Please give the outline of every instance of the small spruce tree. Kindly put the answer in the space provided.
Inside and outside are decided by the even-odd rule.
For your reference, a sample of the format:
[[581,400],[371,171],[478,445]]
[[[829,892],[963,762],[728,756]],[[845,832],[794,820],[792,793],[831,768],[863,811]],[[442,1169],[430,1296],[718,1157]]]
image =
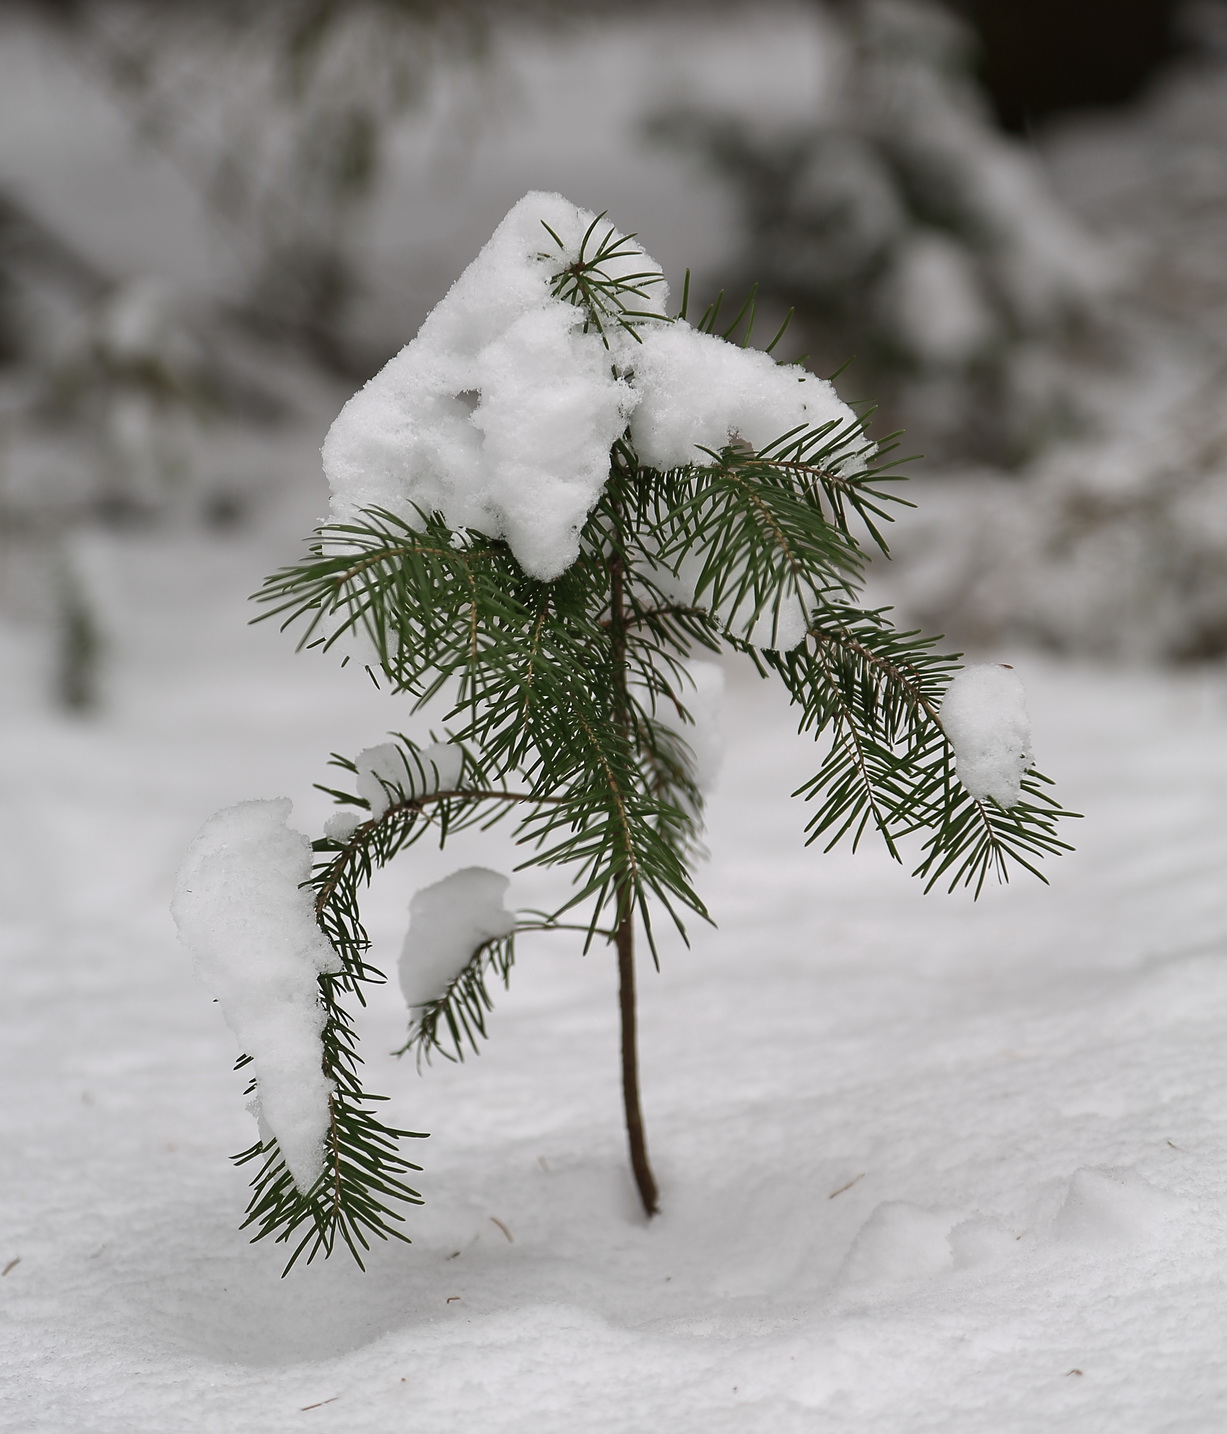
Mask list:
[[[659,1209],[640,1105],[636,1032],[636,943],[656,956],[655,919],[710,918],[693,882],[703,802],[687,732],[697,713],[691,655],[729,651],[748,656],[761,677],[780,683],[802,729],[825,742],[815,775],[797,793],[814,803],[807,839],[826,848],[876,832],[896,860],[909,834],[922,841],[916,873],[928,884],[973,887],[1066,848],[1054,830],[1061,812],[1007,721],[1005,756],[965,756],[942,725],[940,706],[958,662],[858,599],[867,544],[880,550],[898,479],[829,384],[749,348],[750,309],[722,328],[717,302],[695,323],[665,310],[663,276],[633,240],[555,196],[527,195],[409,347],[346,408],[324,448],[334,492],[334,520],[317,533],[306,559],[270,577],[258,597],[303,646],[352,652],[355,633],[372,649],[371,674],[415,708],[445,702],[444,741],[425,748],[408,739],[335,763],[343,776],[329,788],[343,809],[311,845],[312,980],[324,1095],[311,1159],[289,1161],[268,1104],[260,1138],[236,1160],[257,1165],[247,1223],[310,1259],[343,1243],[360,1263],[372,1237],[402,1237],[400,1205],[418,1202],[399,1142],[411,1134],[380,1122],[363,1083],[351,1001],[384,976],[372,965],[359,904],[373,873],[419,840],[507,821],[530,866],[564,868],[572,886],[559,909],[510,919],[461,874],[430,890],[468,944],[417,986],[407,1051],[461,1058],[485,1035],[493,985],[508,982],[522,931],[570,931],[583,949],[607,944],[617,958],[625,1119],[634,1179],[646,1216]],[[189,857],[175,912],[188,945],[202,946],[190,901],[208,899],[203,860]],[[246,899],[234,881],[222,900]]]

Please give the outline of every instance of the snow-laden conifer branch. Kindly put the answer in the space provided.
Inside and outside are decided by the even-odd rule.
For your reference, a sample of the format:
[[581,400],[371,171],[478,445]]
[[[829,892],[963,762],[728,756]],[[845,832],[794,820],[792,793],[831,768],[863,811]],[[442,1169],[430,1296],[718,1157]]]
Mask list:
[[1038,858],[1070,849],[1056,834],[1056,821],[1069,815],[1044,790],[1049,780],[1031,769],[1020,786],[1023,799],[1008,808],[969,792],[956,777],[954,751],[939,712],[958,658],[933,652],[934,640],[911,633],[898,634],[886,624],[885,611],[867,612],[844,608],[829,611],[810,630],[805,644],[786,654],[766,654],[801,710],[800,729],[831,733],[831,744],[820,770],[797,793],[821,804],[807,825],[811,843],[825,836],[827,850],[849,835],[854,847],[870,826],[878,831],[897,860],[899,839],[916,832],[927,832],[923,859],[914,873],[929,878],[927,890],[949,874],[951,887],[971,885],[978,894],[990,873],[1007,882],[1013,865],[1043,877],[1034,864]]
[[441,995],[417,1010],[406,1043],[395,1054],[415,1053],[419,1069],[436,1053],[451,1061],[463,1062],[466,1047],[477,1052],[479,1039],[486,1039],[486,1015],[494,1009],[488,983],[494,977],[507,989],[515,959],[514,933],[510,936],[493,938],[477,947],[468,963],[449,983]]

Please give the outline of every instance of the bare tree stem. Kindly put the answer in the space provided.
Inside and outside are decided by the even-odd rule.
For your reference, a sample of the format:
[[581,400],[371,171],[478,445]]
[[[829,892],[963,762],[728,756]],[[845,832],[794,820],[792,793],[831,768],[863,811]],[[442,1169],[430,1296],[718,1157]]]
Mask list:
[[620,912],[616,933],[619,979],[619,1003],[621,1023],[621,1067],[625,1117],[631,1166],[645,1214],[649,1218],[659,1212],[658,1189],[648,1158],[639,1091],[636,998],[634,959],[634,921],[628,893],[619,892]]
[[[639,1091],[637,1019],[634,955],[634,904],[632,883],[624,873],[616,879],[616,917],[615,940],[618,958],[622,1089],[631,1167],[645,1214],[649,1218],[658,1213],[658,1189],[648,1158]],[[618,551],[610,558],[611,596],[609,627],[615,664],[615,698],[618,720],[625,734],[630,732],[630,702],[627,687],[626,634],[628,619],[624,604],[623,557]]]

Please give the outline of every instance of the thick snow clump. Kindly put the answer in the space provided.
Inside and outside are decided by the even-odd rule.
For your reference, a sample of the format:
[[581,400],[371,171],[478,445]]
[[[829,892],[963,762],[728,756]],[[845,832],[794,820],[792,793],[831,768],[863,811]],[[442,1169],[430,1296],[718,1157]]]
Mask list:
[[1015,671],[1005,665],[979,664],[960,670],[949,685],[940,712],[940,722],[954,750],[956,770],[960,782],[978,800],[990,799],[1009,809],[1020,801],[1022,778],[1032,761],[1031,730],[1023,686]]
[[410,903],[410,926],[399,962],[399,979],[405,999],[415,1018],[420,1008],[444,995],[451,983],[467,966],[477,948],[490,940],[509,935],[515,928],[515,918],[502,904],[510,879],[488,868],[470,867],[456,871],[444,879],[416,892]]
[[641,396],[631,420],[631,437],[640,458],[651,467],[666,469],[710,461],[701,450],[717,450],[736,439],[759,451],[796,427],[855,422],[853,413],[836,395],[833,385],[794,365],[779,365],[764,351],[743,348],[678,321],[644,328],[634,362],[633,383]]
[[296,1185],[305,1193],[321,1171],[331,1085],[321,1068],[321,1035],[326,1017],[319,1000],[318,975],[341,970],[339,957],[316,924],[310,892],[301,885],[310,878],[312,857],[309,839],[288,827],[290,799],[246,800],[213,815],[194,838],[179,872],[171,909],[182,941],[192,953],[200,978],[214,994],[243,1051],[252,1058],[257,1084],[260,1123],[274,1134]]
[[610,281],[635,275],[641,295],[625,296],[633,332],[616,322],[585,326],[585,311],[551,292],[554,280],[577,260],[589,230],[588,252],[610,232],[604,221],[555,194],[532,192],[517,203],[408,345],[347,403],[324,440],[323,459],[332,494],[331,521],[355,522],[364,508],[385,508],[416,524],[418,511],[440,513],[448,523],[506,539],[526,573],[543,581],[559,577],[578,557],[580,529],[606,483],[611,446],[628,426],[643,462],[658,469],[710,462],[705,452],[739,441],[758,449],[802,426],[857,422],[829,382],[666,317],[667,291],[659,266],[632,241],[621,240],[622,256],[601,262]]
[[[584,311],[551,293],[551,278],[574,260],[595,217],[556,195],[533,192],[515,205],[474,260],[427,318],[417,336],[347,403],[324,441],[324,468],[333,492],[332,520],[352,521],[361,509],[378,505],[412,519],[412,505],[442,513],[449,523],[506,538],[526,572],[545,581],[558,577],[577,558],[579,529],[606,482],[611,445],[624,429],[637,396],[615,369],[599,332],[584,332]],[[611,276],[658,267],[631,244],[632,256],[606,266]],[[663,314],[663,284],[660,295],[636,302],[638,307]],[[544,224],[564,242],[561,253]]]

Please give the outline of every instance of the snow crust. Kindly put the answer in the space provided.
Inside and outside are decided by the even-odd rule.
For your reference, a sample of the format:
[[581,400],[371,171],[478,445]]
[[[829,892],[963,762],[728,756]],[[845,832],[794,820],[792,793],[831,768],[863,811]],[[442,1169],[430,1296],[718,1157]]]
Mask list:
[[1030,721],[1022,682],[1013,670],[1000,664],[976,664],[959,671],[948,686],[940,711],[940,722],[954,749],[957,778],[977,800],[991,799],[1007,809],[1020,801],[1022,779],[1033,759]]
[[256,1116],[275,1135],[289,1170],[300,1190],[309,1190],[320,1173],[331,1083],[321,1069],[321,1038],[325,1017],[319,1000],[318,975],[341,970],[339,958],[315,922],[310,892],[301,888],[311,873],[312,855],[309,839],[288,827],[290,799],[250,800],[219,811],[206,822],[188,850],[175,885],[171,911],[183,942],[192,953],[200,978],[214,994],[243,1051],[251,1057],[258,1083]]
[[354,761],[358,771],[356,783],[358,794],[369,803],[372,817],[381,817],[400,797],[412,798],[455,789],[459,782],[463,763],[463,752],[452,743],[434,743],[420,750],[416,760],[411,752],[399,743],[385,743],[363,750]]
[[515,917],[502,904],[510,879],[495,871],[480,867],[466,867],[415,893],[410,904],[411,923],[399,961],[399,983],[411,1013],[442,996],[452,982],[468,964],[477,948],[489,940],[511,934],[515,926]]

